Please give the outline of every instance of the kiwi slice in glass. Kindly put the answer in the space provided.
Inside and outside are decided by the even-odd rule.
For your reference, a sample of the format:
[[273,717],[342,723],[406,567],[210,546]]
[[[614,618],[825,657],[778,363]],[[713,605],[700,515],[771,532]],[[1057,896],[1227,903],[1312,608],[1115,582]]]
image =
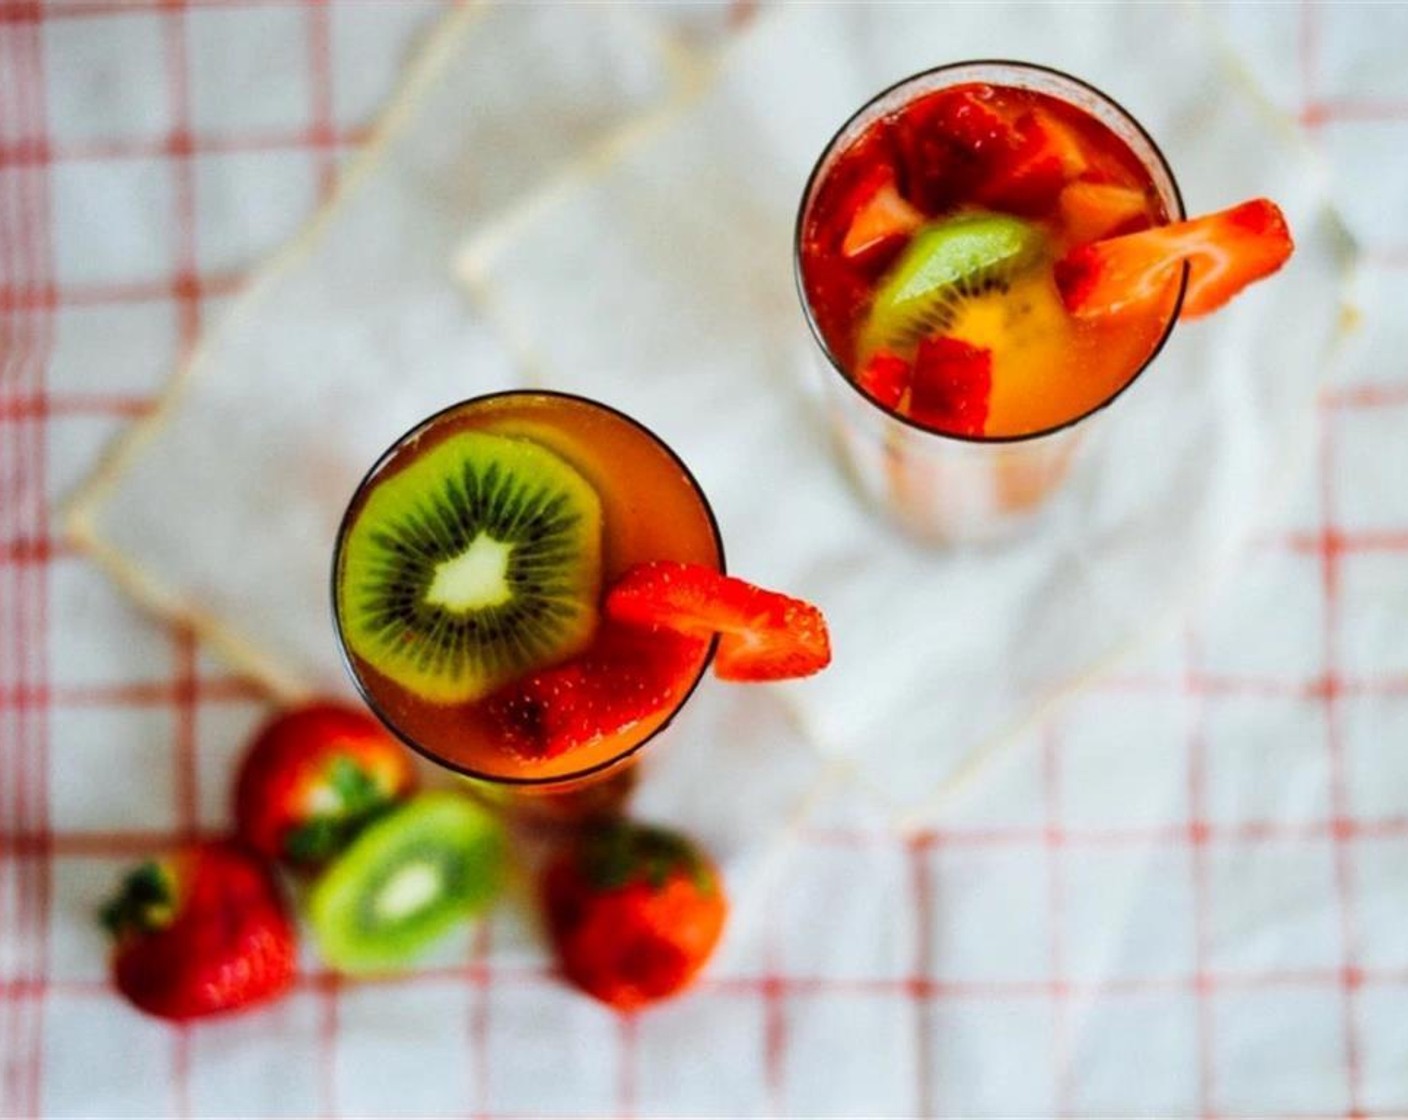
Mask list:
[[371,824],[335,859],[312,888],[308,911],[320,952],[328,964],[343,971],[362,971],[395,967],[411,961],[456,924],[483,911],[500,893],[506,877],[506,844],[503,829],[494,816],[465,797],[445,792],[420,794]]
[[860,337],[860,355],[862,361],[878,349],[905,349],[929,334],[940,333],[951,327],[964,300],[1007,288],[1013,277],[1038,263],[1046,254],[1046,238],[1037,226],[1010,215],[975,211],[934,222],[919,231],[880,282]]
[[601,579],[602,514],[599,496],[573,467],[539,443],[471,430],[447,437],[374,485],[344,536],[337,589],[338,614],[344,640],[355,654],[421,699],[440,704],[473,702],[527,672],[570,658],[588,645],[595,629]]

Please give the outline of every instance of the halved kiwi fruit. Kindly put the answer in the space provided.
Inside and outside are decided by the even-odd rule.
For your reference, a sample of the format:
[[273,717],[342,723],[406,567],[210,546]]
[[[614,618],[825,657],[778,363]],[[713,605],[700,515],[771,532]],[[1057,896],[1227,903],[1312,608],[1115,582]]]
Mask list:
[[489,812],[464,797],[444,792],[429,792],[412,799],[368,826],[326,870],[313,887],[309,901],[310,919],[323,959],[344,972],[392,968],[409,962],[456,924],[484,910],[499,894],[506,878],[506,844],[502,826]]
[[566,461],[534,442],[480,432],[462,432],[444,440],[374,486],[344,537],[336,600],[342,633],[351,650],[379,671],[429,703],[470,703],[529,671],[569,658],[589,644],[596,624],[601,578],[601,506],[597,493]]
[[879,284],[859,340],[862,361],[877,349],[904,349],[917,343],[923,336],[948,330],[964,301],[994,291],[1004,291],[1012,278],[1039,262],[1046,254],[1046,238],[1037,226],[1009,215],[976,211],[935,222],[917,233]]

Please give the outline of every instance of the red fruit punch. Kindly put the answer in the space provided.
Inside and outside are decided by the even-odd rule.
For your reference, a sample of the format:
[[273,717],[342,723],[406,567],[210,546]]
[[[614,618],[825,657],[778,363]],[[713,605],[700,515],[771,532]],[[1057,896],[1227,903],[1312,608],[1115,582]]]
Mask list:
[[1217,310],[1250,284],[1280,270],[1295,248],[1283,213],[1268,199],[1255,199],[1216,213],[1077,247],[1055,264],[1055,277],[1066,307],[1075,315],[1086,317],[1115,314],[1161,296],[1185,260],[1191,269],[1180,318],[1195,318]]
[[237,843],[222,841],[191,846],[168,858],[147,863],[128,876],[120,893],[104,909],[102,919],[114,938],[112,976],[117,989],[139,1009],[158,1017],[177,1021],[243,1009],[276,998],[291,986],[295,973],[297,949],[294,927],[268,864]]
[[698,564],[658,561],[633,566],[608,593],[605,608],[608,617],[630,625],[665,628],[703,639],[719,634],[715,671],[722,680],[761,681],[807,676],[822,670],[830,661],[829,638],[823,614],[809,603],[764,589]]

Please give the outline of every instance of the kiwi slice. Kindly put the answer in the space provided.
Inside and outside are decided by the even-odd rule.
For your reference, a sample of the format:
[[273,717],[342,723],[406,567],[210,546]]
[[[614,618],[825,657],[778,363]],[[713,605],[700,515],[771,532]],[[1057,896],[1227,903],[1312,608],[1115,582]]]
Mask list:
[[444,792],[429,792],[412,799],[368,826],[326,870],[310,892],[309,915],[321,954],[330,965],[344,971],[362,971],[400,966],[410,961],[453,926],[481,911],[498,896],[506,876],[506,843],[501,825],[489,812],[464,797]]
[[572,657],[590,642],[596,624],[601,578],[601,506],[597,493],[568,463],[535,442],[479,432],[463,432],[442,441],[375,486],[345,535],[337,597],[340,626],[351,651],[426,702],[448,704],[474,701],[526,672]]
[[1009,215],[976,211],[931,223],[915,235],[878,287],[859,340],[862,361],[877,349],[902,349],[917,343],[923,336],[949,329],[965,300],[993,291],[1005,291],[1012,278],[1040,261],[1046,253],[1045,237],[1036,226]]

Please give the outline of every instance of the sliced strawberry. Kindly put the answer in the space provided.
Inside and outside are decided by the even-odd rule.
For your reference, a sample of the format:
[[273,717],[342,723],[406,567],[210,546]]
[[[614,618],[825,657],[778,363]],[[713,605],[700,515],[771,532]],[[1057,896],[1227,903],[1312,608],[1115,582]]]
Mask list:
[[978,188],[977,197],[980,202],[999,209],[1028,214],[1041,212],[1052,206],[1065,184],[1083,172],[1088,164],[1081,141],[1070,128],[1051,114],[1034,108],[1022,115],[1015,124],[1016,142],[1010,153],[998,159],[989,178]]
[[698,564],[658,561],[633,566],[608,594],[605,606],[607,616],[617,621],[637,626],[662,626],[697,639],[720,634],[714,672],[723,680],[758,681],[805,676],[819,671],[830,662],[829,638],[824,618],[816,606],[764,589]]
[[881,350],[872,355],[856,376],[856,382],[867,394],[880,404],[889,409],[896,409],[909,385],[911,370],[910,363],[903,358],[889,351]]
[[918,346],[911,387],[910,414],[916,421],[941,431],[970,436],[982,435],[987,421],[992,381],[992,353],[948,335],[925,338]]
[[1070,243],[1080,244],[1118,233],[1133,232],[1150,224],[1151,205],[1143,190],[1114,183],[1098,183],[1078,181],[1067,184],[1061,192],[1059,203],[1065,234]]
[[886,176],[859,207],[852,218],[842,242],[841,254],[849,260],[857,260],[886,244],[904,239],[924,222],[924,215],[901,196],[895,184],[893,173],[885,167]]
[[1055,277],[1066,307],[1076,315],[1090,317],[1116,313],[1160,296],[1185,260],[1191,269],[1180,317],[1193,318],[1213,312],[1250,284],[1277,271],[1291,255],[1294,245],[1283,214],[1273,202],[1257,198],[1220,212],[1078,247],[1055,264]]
[[504,745],[522,757],[535,760],[550,759],[627,730],[632,725],[657,714],[676,703],[693,682],[693,671],[703,657],[705,640],[662,629],[643,629],[606,623],[586,653],[561,665],[538,672],[499,691],[486,702],[485,711]]

